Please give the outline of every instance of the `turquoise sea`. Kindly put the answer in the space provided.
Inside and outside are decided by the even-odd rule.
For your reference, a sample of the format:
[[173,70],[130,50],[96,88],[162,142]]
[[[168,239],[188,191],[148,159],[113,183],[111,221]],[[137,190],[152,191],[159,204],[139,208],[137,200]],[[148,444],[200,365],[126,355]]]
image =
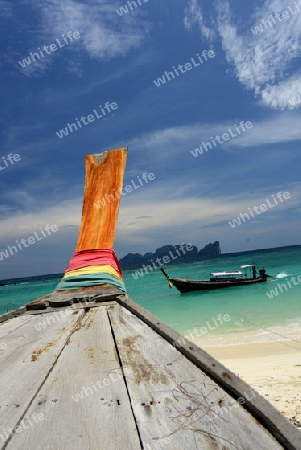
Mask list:
[[[165,270],[172,277],[180,277],[194,279],[208,279],[209,273],[213,271],[238,269],[241,265],[255,263],[257,268],[265,267],[268,274],[274,277],[270,282],[244,287],[235,287],[214,291],[194,292],[181,295],[174,287],[170,289],[165,278],[158,269],[135,280],[131,271],[123,271],[128,295],[135,301],[166,323],[181,333],[191,338],[196,338],[205,346],[280,340],[287,338],[298,339],[301,333],[301,247],[295,248],[225,256],[215,259],[175,265],[166,265]],[[55,277],[44,276],[37,279],[28,279],[16,280],[16,284],[0,287],[0,314],[20,306],[53,291],[60,279],[59,275]],[[278,289],[278,295],[271,294],[271,290]],[[230,317],[227,322],[222,318],[226,315]],[[291,276],[295,277],[295,283],[291,281]]]

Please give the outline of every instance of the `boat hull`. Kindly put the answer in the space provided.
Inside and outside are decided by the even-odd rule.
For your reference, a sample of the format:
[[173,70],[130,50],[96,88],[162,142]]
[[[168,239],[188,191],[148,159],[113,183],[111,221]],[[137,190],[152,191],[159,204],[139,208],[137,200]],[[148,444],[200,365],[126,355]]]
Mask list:
[[236,286],[244,286],[259,283],[265,282],[268,280],[265,278],[261,278],[242,280],[221,281],[217,282],[207,281],[189,280],[178,278],[170,278],[170,280],[175,287],[182,293],[184,293],[201,290],[208,290],[221,289]]

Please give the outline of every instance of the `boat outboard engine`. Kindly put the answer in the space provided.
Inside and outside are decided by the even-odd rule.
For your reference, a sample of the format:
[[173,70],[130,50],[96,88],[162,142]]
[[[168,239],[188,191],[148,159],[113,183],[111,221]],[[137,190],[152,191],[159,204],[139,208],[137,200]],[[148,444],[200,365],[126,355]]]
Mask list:
[[266,270],[264,269],[260,269],[259,272],[259,276],[260,278],[264,278],[267,279],[268,277],[267,273],[266,275]]

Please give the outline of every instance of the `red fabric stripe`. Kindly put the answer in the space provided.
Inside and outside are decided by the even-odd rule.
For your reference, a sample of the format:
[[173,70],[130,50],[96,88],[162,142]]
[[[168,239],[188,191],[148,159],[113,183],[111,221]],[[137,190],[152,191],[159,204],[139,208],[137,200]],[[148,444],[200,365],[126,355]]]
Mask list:
[[110,265],[117,271],[121,278],[123,277],[120,265],[117,257],[113,249],[94,249],[90,250],[86,250],[75,252],[68,266],[65,271],[65,273],[71,270],[74,270],[94,265]]

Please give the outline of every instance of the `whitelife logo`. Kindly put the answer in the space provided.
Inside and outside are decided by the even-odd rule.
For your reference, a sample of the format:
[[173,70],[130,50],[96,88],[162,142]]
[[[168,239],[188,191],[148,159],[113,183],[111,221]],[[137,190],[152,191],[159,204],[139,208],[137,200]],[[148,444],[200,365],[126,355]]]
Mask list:
[[[83,386],[81,392],[75,394],[74,397],[72,394],[72,398],[76,403],[80,400],[82,400],[90,395],[92,395],[99,390],[103,389],[105,386],[109,386],[110,384],[115,382],[123,378],[122,374],[114,373],[110,373],[109,375],[110,379],[107,377],[102,380],[98,380],[94,383],[95,382],[90,382],[91,386]],[[97,387],[95,385],[96,383]]]
[[294,9],[290,6],[288,7],[288,11],[286,10],[281,13],[277,13],[273,15],[269,15],[267,20],[261,20],[261,24],[256,26],[253,28],[251,28],[252,33],[256,35],[260,34],[265,30],[269,29],[276,25],[277,25],[285,20],[289,19],[293,16],[300,13],[301,11],[300,7],[298,6],[301,6],[301,0],[298,2],[300,3],[294,2],[295,9]]
[[[117,12],[119,16],[123,16],[123,15],[128,13],[130,8],[131,12],[135,7],[135,9],[139,7],[137,6],[142,6],[141,0],[137,0],[135,1],[128,1],[126,2],[128,3],[121,7],[117,10],[115,11]],[[146,3],[150,0],[143,0],[144,3]],[[134,4],[134,8],[133,6]]]
[[1,171],[8,167],[16,162],[20,161],[21,159],[20,155],[18,154],[10,154],[6,157],[2,157],[3,162],[4,166],[2,166],[2,162],[1,161],[0,167],[0,171]]
[[[255,206],[252,208],[254,212],[258,215],[268,210],[268,208],[274,208],[274,207],[279,204],[274,195],[272,195],[273,203],[270,202],[269,199],[266,199],[267,204],[264,203],[259,206]],[[252,212],[251,208],[248,208],[248,213],[240,213],[240,214],[237,218],[233,220],[228,222],[232,228],[236,228],[235,227],[240,225],[241,223],[241,219],[242,219],[244,223],[245,221],[255,217],[253,212]],[[290,193],[288,192],[284,192],[283,194],[280,190],[276,196],[280,202],[281,203],[285,200],[289,199],[290,197]]]
[[256,398],[257,394],[251,387],[249,392],[243,391],[244,396],[239,397],[237,400],[231,399],[231,404],[228,406],[223,406],[222,404],[214,407],[211,411],[214,415],[215,413],[217,417],[224,416],[222,415],[227,414],[230,412],[235,408],[246,403],[246,399],[249,401],[253,400]]
[[104,108],[106,109],[108,113],[110,113],[115,110],[119,108],[116,102],[106,102],[103,109],[102,105],[98,105],[102,113],[103,114],[99,115],[95,108],[92,112],[96,115],[90,114],[87,116],[82,116],[79,120],[76,116],[75,120],[77,121],[77,125],[74,123],[67,123],[67,127],[66,127],[58,132],[56,132],[56,135],[61,139],[65,136],[69,136],[69,131],[73,133],[73,131],[77,131],[79,129],[77,128],[82,128],[81,122],[85,125],[89,125],[89,123],[91,123],[95,121],[95,115],[97,119],[99,119],[106,115]]
[[171,79],[174,79],[182,74],[186,73],[186,72],[191,70],[195,67],[199,66],[209,59],[211,59],[215,57],[215,52],[212,50],[208,51],[204,50],[201,55],[203,56],[200,56],[198,52],[197,55],[198,62],[197,63],[193,57],[190,59],[191,63],[187,62],[186,64],[182,65],[179,64],[177,67],[173,66],[173,71],[169,72],[165,71],[162,77],[157,78],[157,80],[153,80],[153,83],[157,86],[155,87],[160,87],[161,85],[166,84],[166,80],[171,82]]
[[[274,289],[272,289],[268,292],[265,294],[270,298],[268,299],[272,299],[274,296],[278,296],[280,294],[278,293],[283,293],[283,287],[285,291],[288,291],[288,289],[292,289],[293,287],[290,282],[291,281],[294,285],[295,286],[299,285],[301,282],[301,275],[298,275],[297,280],[295,276],[291,276],[291,279],[286,281],[286,284],[284,284],[278,283],[276,288]],[[279,288],[279,292],[278,290]]]
[[[117,192],[114,188],[114,192],[110,194],[106,194],[102,199],[97,201],[97,202],[98,203],[94,202],[94,206],[99,209],[110,203],[110,202],[115,200],[121,196],[125,196],[127,193],[131,193],[132,191],[144,186],[144,183],[148,185],[148,181],[152,181],[156,178],[154,173],[143,173],[142,177],[137,176],[138,180],[134,180],[132,179],[130,184],[127,185],[118,191]],[[136,185],[135,181],[138,183]]]
[[200,337],[206,334],[210,331],[212,331],[218,328],[225,323],[230,321],[231,320],[231,316],[227,314],[224,315],[220,314],[215,319],[214,317],[206,322],[206,326],[204,326],[198,329],[194,327],[193,331],[189,330],[187,335],[184,335],[185,338],[191,340],[192,342],[196,335],[196,337]]
[[4,442],[9,439],[12,434],[13,436],[13,433],[17,433],[17,434],[29,428],[29,426],[32,427],[40,421],[44,420],[45,417],[43,413],[36,413],[32,414],[31,419],[27,417],[21,421],[19,425],[12,428],[3,429],[0,434],[0,439]]
[[39,332],[44,330],[46,327],[59,322],[63,320],[66,317],[72,314],[80,308],[82,308],[87,307],[88,303],[94,300],[94,296],[89,297],[89,296],[84,295],[86,296],[82,297],[82,301],[74,303],[70,308],[56,312],[51,313],[51,314],[52,315],[48,314],[43,315],[44,319],[44,320],[34,325],[35,329]]
[[[76,40],[80,38],[80,33],[77,31],[73,32],[69,31],[67,34],[67,38],[63,35],[62,36],[63,40],[65,44],[61,43],[59,39],[56,39],[57,46],[56,44],[51,44],[50,46],[46,46],[46,44],[42,49],[38,46],[39,53],[34,53],[30,52],[29,56],[18,62],[22,68],[24,68],[36,62],[42,58],[46,57],[43,51],[47,54],[50,54],[58,49],[70,44],[70,42],[73,42],[73,38]],[[67,40],[68,37],[69,41]]]
[[[48,223],[43,230],[40,226],[40,230],[42,237],[38,235],[38,232],[34,231],[34,237],[32,236],[28,237],[26,243],[26,239],[21,239],[20,242],[16,240],[17,247],[18,245],[19,250],[22,250],[36,243],[36,241],[39,241],[46,237],[51,235],[51,233],[54,233],[58,231],[58,227],[54,224],[50,226]],[[8,258],[10,255],[14,255],[14,253],[18,253],[18,248],[14,245],[10,246],[7,246],[6,250],[0,252],[0,261],[3,261],[4,258]]]
[[[153,272],[153,270],[158,268],[156,264],[156,263],[161,267],[165,265],[163,264],[169,264],[172,260],[176,260],[177,258],[182,256],[186,254],[186,250],[188,252],[194,249],[192,244],[182,244],[179,246],[174,246],[174,249],[177,254],[177,256],[174,255],[172,251],[169,251],[169,254],[162,257],[161,258],[157,257],[155,261],[155,263],[152,259],[150,262],[152,263],[153,267],[150,265],[144,265],[143,264],[142,269],[138,270],[131,274],[136,281],[139,277],[144,277],[144,273],[147,274],[150,272]],[[163,262],[160,261],[162,260]]]
[[[250,129],[254,127],[253,126],[252,122],[248,121],[247,122],[241,121],[239,125],[234,124],[235,129],[237,132],[237,134],[233,133],[231,128],[228,128],[229,134],[227,133],[223,133],[222,136],[218,135],[214,136],[216,138],[210,137],[211,141],[215,148],[217,146],[216,140],[218,144],[222,144],[227,141],[228,141],[232,138],[234,138],[241,134],[241,131],[245,132]],[[213,148],[213,147],[210,142],[202,142],[202,143],[199,148],[197,148],[193,150],[191,150],[191,153],[195,158],[204,153],[204,151],[207,152],[208,150]]]

